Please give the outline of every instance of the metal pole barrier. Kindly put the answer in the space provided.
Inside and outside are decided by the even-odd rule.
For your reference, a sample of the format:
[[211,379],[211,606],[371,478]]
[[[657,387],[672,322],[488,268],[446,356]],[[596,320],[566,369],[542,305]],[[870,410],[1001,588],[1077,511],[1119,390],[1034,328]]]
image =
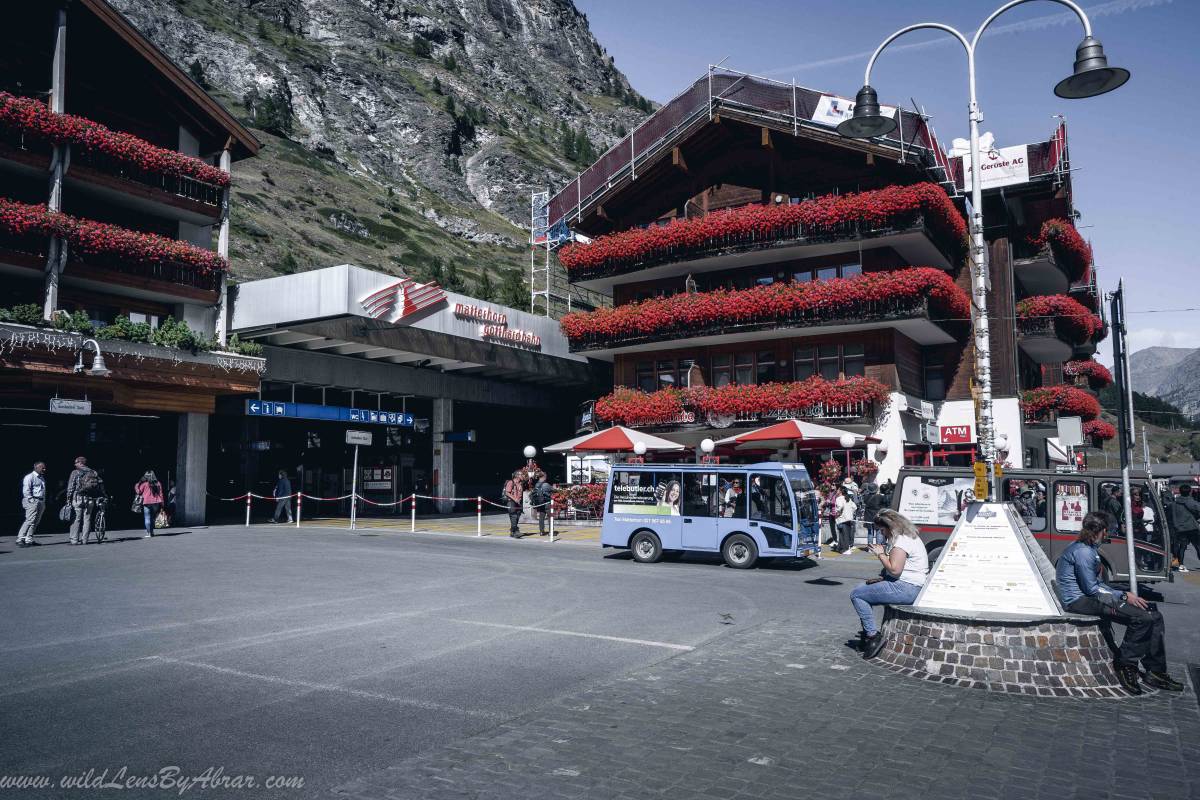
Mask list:
[[296,494],[297,499],[296,516],[295,524],[297,529],[299,529],[301,525],[302,507],[302,501],[303,495],[301,491]]
[[351,506],[350,513],[350,530],[355,530],[356,526],[357,490],[357,470],[359,446],[355,445],[353,461],[352,480]]
[[245,527],[250,527],[251,515],[251,507],[252,497],[250,493],[247,492],[246,500]]
[[552,544],[555,540],[555,531],[554,524],[555,516],[553,510],[552,500],[549,512],[549,540]]
[[415,492],[410,498],[410,532],[415,532],[416,502],[417,497],[416,497]]
[[482,537],[482,500],[481,496],[477,496],[477,537]]

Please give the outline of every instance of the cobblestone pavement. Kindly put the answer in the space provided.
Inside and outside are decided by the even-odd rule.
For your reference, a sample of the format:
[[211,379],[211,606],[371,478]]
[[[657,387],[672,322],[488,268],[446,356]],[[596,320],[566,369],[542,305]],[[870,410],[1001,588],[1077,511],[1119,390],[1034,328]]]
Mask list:
[[779,619],[736,631],[703,647],[562,698],[536,712],[450,746],[341,786],[334,794],[356,800],[425,798],[432,800],[563,798],[798,798],[1110,798],[1165,800],[1200,797],[1200,711],[1192,681],[1184,693],[1115,700],[1030,699],[937,685],[896,675],[881,665],[862,661],[847,645],[844,633]]

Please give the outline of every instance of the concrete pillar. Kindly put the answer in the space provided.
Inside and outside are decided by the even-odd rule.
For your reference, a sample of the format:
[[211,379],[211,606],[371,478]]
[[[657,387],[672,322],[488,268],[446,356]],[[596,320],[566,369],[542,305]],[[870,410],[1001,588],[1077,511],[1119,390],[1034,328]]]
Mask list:
[[[433,433],[433,468],[437,476],[433,486],[435,495],[441,497],[455,497],[453,466],[453,444],[445,441],[445,434],[453,429],[453,401],[448,398],[434,398],[433,403],[432,419]],[[450,513],[453,509],[453,503],[449,501],[437,501],[436,506],[440,513]]]
[[[64,113],[65,96],[66,42],[66,8],[61,8],[57,11],[54,39],[50,96],[50,110],[56,113]],[[48,259],[45,269],[45,290],[43,315],[46,320],[51,320],[58,307],[59,279],[66,261],[67,244],[62,238],[54,237],[51,242]],[[56,145],[53,150],[51,168],[49,193],[47,206],[50,211],[61,212],[63,177],[69,161],[69,145]]]
[[181,525],[203,525],[206,519],[206,507],[209,415],[199,413],[185,413],[178,416],[176,481],[177,485],[177,504],[176,515]]
[[[228,340],[228,300],[227,273],[221,273],[220,280],[216,327],[216,337],[220,345],[225,346]],[[230,203],[230,190],[227,186],[222,195],[221,217],[218,234],[217,253],[223,258],[228,259],[229,255]],[[231,168],[231,156],[230,143],[227,143],[221,154],[219,166],[224,172],[229,173]]]

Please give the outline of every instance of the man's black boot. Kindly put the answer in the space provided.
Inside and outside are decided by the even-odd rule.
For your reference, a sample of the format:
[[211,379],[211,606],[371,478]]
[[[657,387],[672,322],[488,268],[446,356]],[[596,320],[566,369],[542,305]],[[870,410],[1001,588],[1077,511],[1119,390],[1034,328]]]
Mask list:
[[1136,696],[1142,695],[1143,691],[1139,683],[1139,673],[1136,665],[1124,664],[1117,662],[1114,666],[1118,680],[1122,687],[1130,694]]
[[1182,691],[1185,685],[1171,677],[1168,673],[1147,671],[1144,679],[1147,684],[1157,689],[1169,691]]
[[876,657],[883,648],[885,644],[885,638],[881,630],[866,638],[864,642],[863,651],[863,658],[868,660]]

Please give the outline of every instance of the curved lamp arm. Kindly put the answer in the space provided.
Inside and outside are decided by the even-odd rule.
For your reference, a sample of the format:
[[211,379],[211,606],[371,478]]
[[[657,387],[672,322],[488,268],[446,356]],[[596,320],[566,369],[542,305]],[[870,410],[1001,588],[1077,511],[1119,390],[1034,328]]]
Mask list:
[[[924,29],[934,29],[948,33],[956,38],[963,46],[967,53],[969,64],[973,63],[973,47],[963,34],[953,27],[939,23],[927,22],[908,26],[893,33],[878,46],[868,61],[865,72],[864,85],[871,86],[871,72],[878,57],[889,44],[901,36],[912,31]],[[1021,3],[1026,0],[1016,0]]]
[[[984,21],[976,32],[972,41],[972,47],[977,45],[983,33],[997,17],[1014,7],[1033,0],[1012,0],[997,9]],[[1080,20],[1084,28],[1085,38],[1093,36],[1089,18],[1081,7],[1071,0],[1048,0],[1052,2],[1056,2],[1067,7],[1075,13]]]

